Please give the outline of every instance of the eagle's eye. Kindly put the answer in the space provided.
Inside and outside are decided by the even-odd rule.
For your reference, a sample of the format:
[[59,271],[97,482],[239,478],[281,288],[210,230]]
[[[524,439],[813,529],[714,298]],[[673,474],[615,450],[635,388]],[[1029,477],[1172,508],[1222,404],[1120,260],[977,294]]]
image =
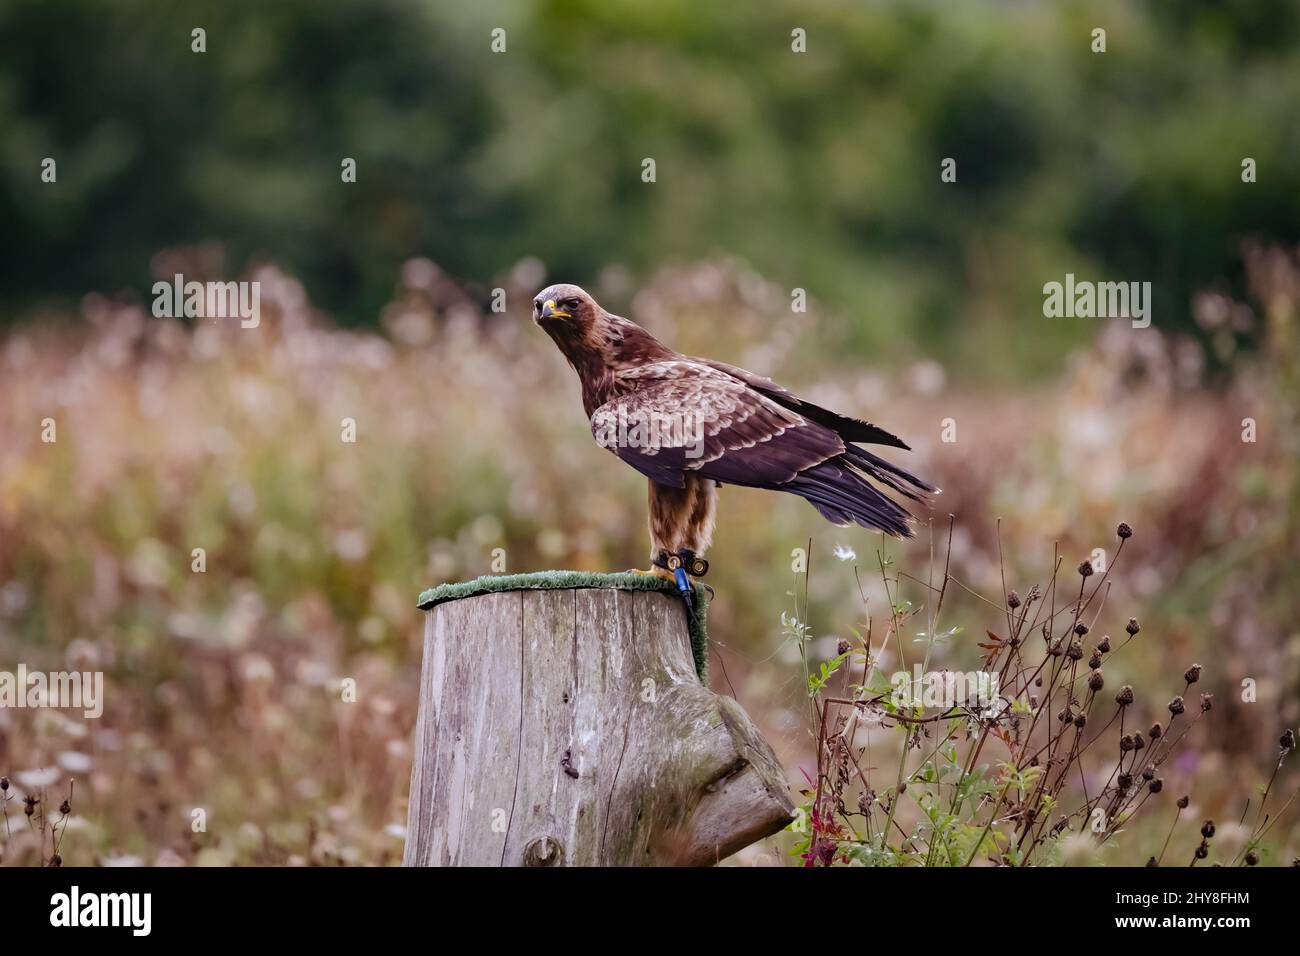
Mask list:
[[561,303],[563,308],[569,311],[575,311],[581,306],[581,302],[577,297],[565,299]]

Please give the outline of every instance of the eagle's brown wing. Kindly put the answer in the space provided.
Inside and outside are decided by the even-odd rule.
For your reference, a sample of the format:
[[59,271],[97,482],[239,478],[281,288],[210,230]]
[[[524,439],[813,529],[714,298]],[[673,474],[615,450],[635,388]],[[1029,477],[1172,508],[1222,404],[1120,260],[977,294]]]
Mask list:
[[866,481],[866,475],[911,498],[919,497],[900,478],[921,490],[931,490],[924,483],[841,438],[834,430],[759,392],[730,373],[693,360],[682,359],[649,364],[619,373],[619,383],[630,390],[595,410],[590,423],[596,439],[651,480],[681,488],[687,471],[722,483],[786,491],[805,497],[827,519],[842,526],[853,522],[900,536],[910,536],[909,513]]
[[735,378],[786,408],[830,429],[846,441],[885,445],[910,450],[910,446],[891,433],[869,422],[845,416],[800,399],[792,392],[770,379],[726,363],[700,359],[698,361]]

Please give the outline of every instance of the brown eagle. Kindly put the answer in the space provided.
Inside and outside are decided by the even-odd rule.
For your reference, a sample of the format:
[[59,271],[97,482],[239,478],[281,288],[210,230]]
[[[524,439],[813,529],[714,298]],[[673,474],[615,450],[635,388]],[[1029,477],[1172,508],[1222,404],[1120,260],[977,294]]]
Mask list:
[[552,338],[580,378],[584,408],[597,441],[648,478],[651,572],[676,579],[691,607],[684,572],[700,577],[708,568],[702,557],[712,541],[718,485],[727,484],[784,491],[804,497],[829,521],[841,527],[854,523],[898,537],[911,537],[911,514],[867,479],[914,501],[937,489],[855,443],[910,448],[896,436],[874,425],[807,403],[773,381],[728,364],[678,354],[628,319],[608,313],[576,285],[558,284],[544,289],[534,300],[534,321]]

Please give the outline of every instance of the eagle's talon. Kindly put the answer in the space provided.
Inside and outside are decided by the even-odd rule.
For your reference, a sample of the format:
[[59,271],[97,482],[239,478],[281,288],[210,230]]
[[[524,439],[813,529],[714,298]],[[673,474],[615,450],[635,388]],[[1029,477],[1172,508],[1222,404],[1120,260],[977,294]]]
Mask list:
[[657,566],[653,566],[649,569],[645,570],[635,568],[629,569],[624,573],[652,576],[663,580],[674,581],[672,573],[663,568]]

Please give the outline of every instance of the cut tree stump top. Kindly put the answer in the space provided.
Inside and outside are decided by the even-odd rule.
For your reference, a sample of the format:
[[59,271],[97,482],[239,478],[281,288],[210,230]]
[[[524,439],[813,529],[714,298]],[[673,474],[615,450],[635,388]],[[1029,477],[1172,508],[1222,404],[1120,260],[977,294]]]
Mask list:
[[[678,598],[676,584],[657,576],[627,572],[603,573],[566,570],[550,570],[540,572],[488,575],[464,582],[448,583],[421,592],[417,607],[422,610],[429,610],[442,603],[476,595],[497,592],[524,590],[549,590],[594,588],[633,591],[658,591]],[[696,671],[702,682],[707,680],[708,645],[707,622],[708,590],[695,584],[696,615],[691,628],[691,641]]]

